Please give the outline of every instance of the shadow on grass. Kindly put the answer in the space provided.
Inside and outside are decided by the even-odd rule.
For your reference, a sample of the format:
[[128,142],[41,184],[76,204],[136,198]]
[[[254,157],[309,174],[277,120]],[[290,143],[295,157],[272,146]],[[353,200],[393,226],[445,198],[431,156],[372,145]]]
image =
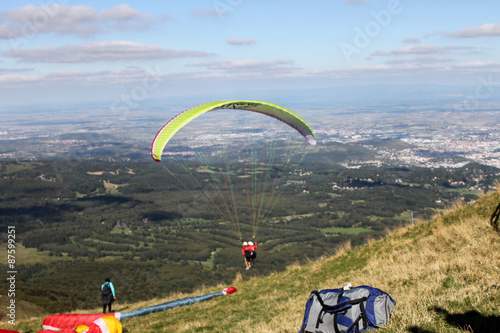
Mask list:
[[459,313],[453,314],[442,308],[434,307],[433,310],[437,313],[444,316],[444,318],[448,324],[455,326],[458,328],[472,332],[497,333],[499,332],[500,324],[500,316],[486,316],[482,314],[475,310],[468,311],[463,313]]
[[500,233],[499,219],[500,217],[500,204],[499,204],[492,215],[490,219],[490,223],[495,230]]

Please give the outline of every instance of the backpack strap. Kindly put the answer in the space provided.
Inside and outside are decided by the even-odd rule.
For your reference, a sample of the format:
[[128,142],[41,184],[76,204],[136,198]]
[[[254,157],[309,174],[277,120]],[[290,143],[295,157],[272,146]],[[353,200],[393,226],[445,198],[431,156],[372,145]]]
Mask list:
[[[338,318],[339,312],[335,312],[334,316],[334,320],[335,326],[334,324],[335,333],[340,333],[337,323],[338,323]],[[337,299],[337,304],[340,304],[342,296],[343,293],[339,293],[339,295]],[[344,311],[344,312],[345,313],[347,310]]]
[[365,297],[340,303],[343,293],[339,294],[336,305],[326,305],[320,295],[319,291],[312,291],[318,300],[322,308],[318,315],[318,318],[316,324],[316,328],[319,328],[319,324],[323,323],[323,318],[326,313],[334,313],[334,328],[336,333],[340,333],[338,326],[338,315],[346,311],[354,305],[360,304],[360,314],[353,322],[346,332],[351,332],[352,328],[357,333],[359,332],[359,321],[363,318],[363,328],[366,329],[367,327],[367,318],[365,308],[363,303],[369,298]]
[[348,302],[344,302],[339,304],[339,302],[342,296],[342,293],[339,294],[337,302],[338,304],[332,306],[330,305],[326,305],[321,297],[319,292],[315,290],[313,293],[316,297],[320,304],[322,308],[323,309],[319,312],[318,317],[316,324],[316,328],[318,328],[319,324],[323,323],[323,319],[324,315],[328,312],[331,313],[335,313],[335,315],[341,310],[346,310],[346,306],[350,307]]
[[[360,305],[360,315],[355,319],[353,323],[346,331],[346,332],[350,332],[353,328],[355,329],[355,333],[359,333],[360,332],[359,327],[359,323],[360,319],[363,319],[363,329],[367,329],[367,318],[365,309],[364,304],[363,302],[367,300],[367,296],[356,300],[361,300]],[[336,333],[340,333],[336,331],[339,329],[337,327],[337,322],[335,319],[335,327]]]

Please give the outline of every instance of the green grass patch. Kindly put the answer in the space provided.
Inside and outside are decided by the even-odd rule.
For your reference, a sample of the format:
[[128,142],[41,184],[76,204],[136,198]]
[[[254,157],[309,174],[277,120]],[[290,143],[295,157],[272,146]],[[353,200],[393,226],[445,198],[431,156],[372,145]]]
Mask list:
[[[34,264],[38,263],[45,264],[49,263],[53,261],[65,260],[69,259],[65,256],[61,257],[55,256],[49,256],[49,251],[39,251],[34,248],[26,248],[20,244],[16,244],[15,253],[16,261],[16,265],[27,264]],[[0,248],[6,249],[6,243],[0,243]]]

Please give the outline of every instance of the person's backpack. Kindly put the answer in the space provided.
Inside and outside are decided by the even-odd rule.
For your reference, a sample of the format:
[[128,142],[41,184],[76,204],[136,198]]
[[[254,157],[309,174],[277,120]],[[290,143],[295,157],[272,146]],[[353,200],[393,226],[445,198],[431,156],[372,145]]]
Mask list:
[[319,291],[313,290],[306,304],[303,322],[299,333],[341,333],[362,332],[369,329],[379,328],[385,326],[388,322],[396,303],[388,294],[376,288],[368,286],[359,286],[347,290],[341,289],[327,289]]
[[101,297],[104,299],[111,299],[112,295],[112,291],[110,286],[109,283],[105,283],[101,291]]

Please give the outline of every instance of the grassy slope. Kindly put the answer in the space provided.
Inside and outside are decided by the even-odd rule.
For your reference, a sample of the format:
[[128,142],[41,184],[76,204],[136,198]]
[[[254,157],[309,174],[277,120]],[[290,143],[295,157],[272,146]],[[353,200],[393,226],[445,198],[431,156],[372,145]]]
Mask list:
[[[216,298],[203,303],[125,320],[123,324],[126,333],[143,332],[260,332],[298,332],[304,312],[304,304],[312,290],[339,287],[348,281],[354,286],[364,284],[371,285],[387,292],[396,300],[397,305],[389,324],[384,331],[389,332],[498,332],[500,325],[500,283],[498,279],[500,271],[500,236],[489,226],[489,218],[500,201],[500,192],[495,192],[472,205],[455,207],[429,222],[422,222],[413,227],[398,229],[385,238],[354,249],[347,245],[334,256],[303,266],[293,265],[286,271],[263,278],[251,278],[252,271],[243,271],[233,284],[239,289],[236,294]],[[126,311],[192,295],[172,295],[168,299],[154,300],[137,304],[117,304],[116,311]],[[43,318],[35,318],[29,321],[19,322],[16,329],[37,332]],[[219,290],[226,286],[202,289],[193,295],[200,295]]]

